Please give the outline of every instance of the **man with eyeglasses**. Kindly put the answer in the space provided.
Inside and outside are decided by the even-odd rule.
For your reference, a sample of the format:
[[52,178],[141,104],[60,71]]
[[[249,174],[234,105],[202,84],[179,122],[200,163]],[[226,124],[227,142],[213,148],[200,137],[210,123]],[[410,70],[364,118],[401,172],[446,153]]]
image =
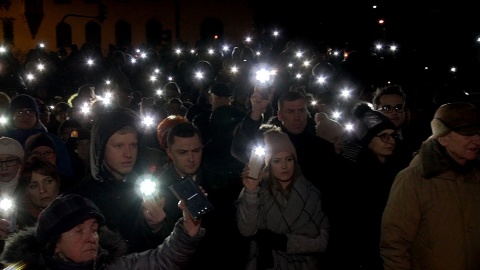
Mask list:
[[380,254],[384,261],[384,269],[447,269],[451,270],[480,269],[480,164],[478,158],[480,147],[480,112],[473,104],[464,102],[455,102],[442,105],[437,109],[431,122],[431,135],[422,145],[418,153],[407,167],[397,174],[393,183],[385,209],[382,216],[380,245]]
[[407,166],[413,157],[413,154],[419,149],[421,144],[428,136],[428,123],[425,123],[425,128],[413,128],[408,121],[410,113],[407,109],[406,104],[406,95],[401,86],[397,85],[391,85],[386,87],[378,88],[373,94],[372,102],[374,109],[385,115],[394,123],[397,128],[397,132],[398,136],[396,149],[394,155],[394,159],[401,163],[403,167]]

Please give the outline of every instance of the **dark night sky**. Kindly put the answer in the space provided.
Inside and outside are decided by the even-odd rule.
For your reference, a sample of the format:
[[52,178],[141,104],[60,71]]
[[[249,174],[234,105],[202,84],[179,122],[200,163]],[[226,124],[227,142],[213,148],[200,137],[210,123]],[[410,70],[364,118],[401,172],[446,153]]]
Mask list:
[[360,44],[370,40],[374,40],[382,37],[382,27],[378,23],[378,19],[385,18],[386,39],[413,46],[423,46],[454,47],[458,44],[471,44],[473,37],[479,29],[479,17],[475,14],[475,10],[471,5],[467,5],[460,1],[444,4],[434,2],[428,3],[415,1],[384,1],[385,4],[380,3],[378,9],[373,9],[369,1],[326,1],[322,2],[301,0],[293,1],[292,5],[279,6],[278,2],[266,0],[261,7],[259,2],[258,11],[256,19],[260,24],[270,27],[277,24],[283,26],[289,37],[310,37],[314,40],[323,41],[331,41],[335,43],[351,42]]
[[[444,72],[454,65],[461,68],[463,72],[460,76],[469,84],[473,83],[475,89],[480,92],[477,75],[480,70],[480,46],[476,39],[480,32],[480,18],[476,13],[476,9],[470,4],[463,0],[444,3],[437,1],[382,1],[375,1],[379,4],[377,9],[372,8],[374,1],[315,1],[297,0],[288,5],[280,6],[278,2],[270,0],[256,1],[257,9],[256,22],[267,29],[281,26],[288,39],[308,40],[314,43],[320,41],[333,46],[342,46],[346,44],[351,48],[362,50],[372,48],[375,41],[381,41],[383,36],[383,27],[377,23],[380,18],[385,19],[385,42],[390,43],[397,42],[402,54],[402,66],[399,70],[421,69],[425,66],[431,66],[433,81],[442,76]],[[442,71],[435,74],[436,70]]]

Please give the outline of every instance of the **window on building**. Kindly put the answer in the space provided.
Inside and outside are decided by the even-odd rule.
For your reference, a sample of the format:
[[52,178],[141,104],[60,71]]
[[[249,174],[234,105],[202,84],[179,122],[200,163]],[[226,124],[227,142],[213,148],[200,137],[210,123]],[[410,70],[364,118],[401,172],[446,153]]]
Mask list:
[[119,48],[125,49],[129,49],[132,45],[132,43],[131,24],[125,21],[120,21],[115,24],[115,45]]

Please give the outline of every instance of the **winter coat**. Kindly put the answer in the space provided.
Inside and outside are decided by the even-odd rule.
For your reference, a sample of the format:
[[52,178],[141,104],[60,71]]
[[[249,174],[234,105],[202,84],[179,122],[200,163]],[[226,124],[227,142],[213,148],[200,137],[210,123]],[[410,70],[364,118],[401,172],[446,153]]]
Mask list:
[[[383,263],[380,256],[379,249],[380,232],[382,215],[387,201],[392,183],[399,170],[396,163],[391,161],[391,155],[383,164],[369,147],[365,147],[360,149],[353,162],[346,157],[343,161],[342,170],[338,172],[338,180],[334,182],[329,192],[330,198],[328,208],[323,207],[329,218],[331,226],[328,253],[325,258],[333,269],[383,269]],[[322,205],[326,205],[324,196],[322,196]],[[352,231],[352,224],[356,225]],[[346,256],[350,259],[345,260]]]
[[[183,225],[183,218],[176,225],[172,235],[156,248],[140,253],[127,254],[127,248],[124,242],[119,235],[114,233],[105,227],[102,227],[99,231],[99,242],[100,246],[99,253],[95,261],[87,263],[81,264],[68,261],[64,261],[42,253],[43,247],[36,241],[35,234],[35,227],[31,227],[10,236],[7,240],[5,250],[1,258],[2,262],[5,266],[16,263],[17,269],[30,270],[37,270],[46,269],[53,270],[57,269],[86,270],[103,270],[140,269],[144,270],[151,269],[182,269],[196,249],[196,247],[203,236],[205,232],[202,228],[198,236],[191,237],[187,234]],[[19,266],[23,264],[23,268]]]
[[478,161],[469,162],[464,166],[460,166],[451,159],[436,139],[429,139],[422,144],[418,155],[416,155],[408,167],[401,171],[394,180],[388,201],[382,217],[380,252],[384,262],[384,269],[416,269],[427,270],[431,269],[466,270],[480,269],[480,165]]
[[91,137],[91,147],[90,158],[91,174],[82,179],[78,185],[67,192],[81,195],[93,201],[105,216],[106,220],[106,225],[111,229],[120,233],[122,237],[128,242],[129,248],[129,252],[139,252],[148,249],[154,248],[160,244],[164,237],[157,231],[154,232],[148,225],[144,218],[142,204],[143,198],[138,190],[139,186],[138,182],[142,180],[142,174],[136,173],[141,171],[142,163],[141,158],[144,153],[142,149],[141,142],[139,141],[137,162],[133,171],[124,180],[116,180],[104,166],[103,161],[106,144],[109,138],[117,131],[127,125],[134,127],[139,123],[137,116],[134,112],[128,109],[115,109],[115,111],[106,115],[99,115],[92,130]]
[[[247,237],[255,235],[258,229],[267,229],[279,234],[286,234],[288,239],[286,252],[278,250],[272,250],[274,261],[274,269],[301,269],[308,270],[317,269],[317,258],[320,252],[326,251],[329,234],[328,230],[329,224],[328,219],[322,211],[321,206],[320,191],[310,182],[301,175],[294,184],[288,198],[279,190],[274,191],[274,198],[263,185],[264,181],[260,183],[259,189],[252,191],[243,189],[237,201],[237,224],[241,234]],[[255,241],[252,241],[247,269],[256,269],[256,263],[258,255],[258,248]]]
[[[293,134],[286,130],[277,118],[274,117],[268,120],[268,123],[280,127],[282,131],[288,135],[296,150],[299,164],[305,177],[323,192],[322,187],[328,185],[328,181],[332,181],[336,178],[334,169],[336,166],[336,154],[334,145],[328,141],[320,137],[316,136],[313,120],[309,118],[307,126],[301,134]],[[251,152],[255,145],[264,140],[259,129],[263,121],[255,121],[250,118],[250,112],[248,112],[245,117],[236,129],[232,142],[231,151],[232,155],[243,162],[248,163]],[[322,172],[322,177],[318,177],[319,168]]]

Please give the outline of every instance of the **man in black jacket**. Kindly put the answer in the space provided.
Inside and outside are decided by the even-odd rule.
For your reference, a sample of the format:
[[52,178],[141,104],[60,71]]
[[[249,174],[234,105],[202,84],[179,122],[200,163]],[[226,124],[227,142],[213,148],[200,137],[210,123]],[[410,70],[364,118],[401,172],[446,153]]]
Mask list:
[[91,150],[90,154],[91,174],[82,179],[78,185],[70,190],[69,193],[75,193],[83,196],[93,201],[105,215],[107,227],[118,232],[126,240],[129,247],[129,252],[138,252],[154,248],[163,242],[163,222],[165,215],[163,208],[164,199],[157,198],[144,200],[144,196],[139,192],[139,184],[143,179],[144,167],[139,158],[145,156],[141,141],[141,134],[137,125],[141,123],[137,114],[129,109],[118,108],[100,113],[95,120],[91,133]]

